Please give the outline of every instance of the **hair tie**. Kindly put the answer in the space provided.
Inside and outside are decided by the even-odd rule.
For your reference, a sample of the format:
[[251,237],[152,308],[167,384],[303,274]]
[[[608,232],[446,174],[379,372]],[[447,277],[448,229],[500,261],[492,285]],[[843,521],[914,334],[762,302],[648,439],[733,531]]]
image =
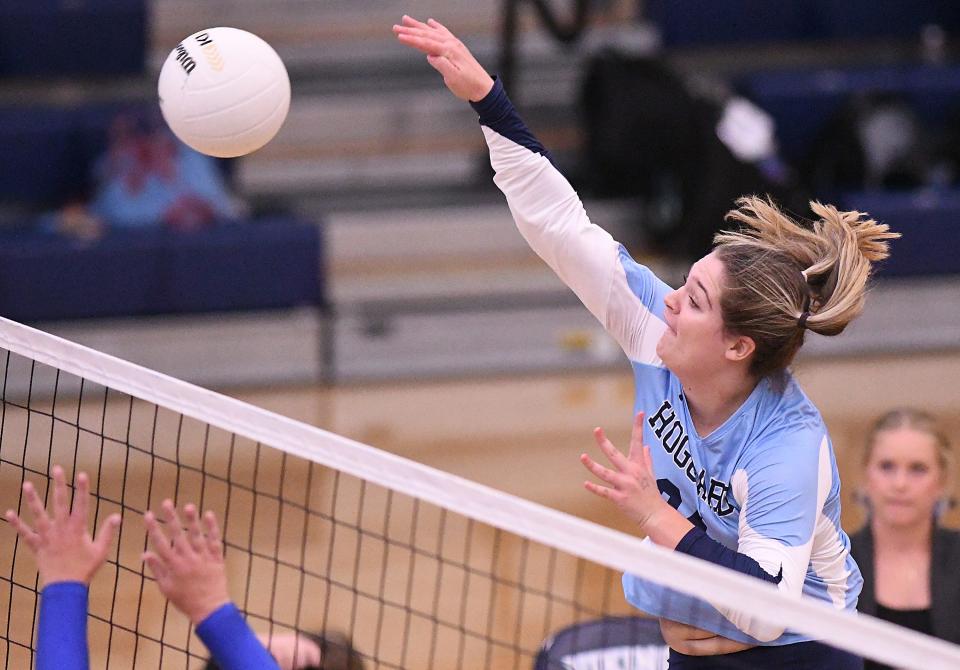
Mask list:
[[811,297],[809,294],[805,299],[803,309],[801,314],[798,320],[798,325],[801,329],[806,328],[807,321],[810,316]]

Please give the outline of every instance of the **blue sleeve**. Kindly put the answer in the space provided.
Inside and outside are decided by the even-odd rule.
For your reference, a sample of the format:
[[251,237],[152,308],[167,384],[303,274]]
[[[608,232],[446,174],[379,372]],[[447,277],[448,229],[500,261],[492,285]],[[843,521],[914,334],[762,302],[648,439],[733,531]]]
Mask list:
[[553,160],[549,153],[526,126],[510,100],[499,78],[494,78],[494,85],[490,92],[480,101],[470,103],[479,116],[480,124],[490,128],[502,136],[531,151],[544,156],[553,164]]
[[212,613],[196,627],[196,633],[210,652],[213,660],[221,670],[279,670],[277,663],[256,637],[234,604],[229,602]]
[[711,538],[700,528],[694,527],[683,537],[676,547],[678,551],[745,574],[777,584],[782,580],[782,566],[780,573],[775,576],[765,571],[754,558],[728,548]]
[[89,666],[89,655],[87,641],[87,629],[88,588],[83,582],[56,582],[48,585],[42,590],[38,629],[36,670],[87,670]]

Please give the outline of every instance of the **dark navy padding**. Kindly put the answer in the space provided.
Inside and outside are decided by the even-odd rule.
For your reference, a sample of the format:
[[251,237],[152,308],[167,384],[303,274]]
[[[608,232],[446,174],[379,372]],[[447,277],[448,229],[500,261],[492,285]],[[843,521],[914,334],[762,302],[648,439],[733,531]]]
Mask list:
[[490,128],[502,136],[528,149],[532,152],[545,156],[552,162],[552,158],[549,153],[526,126],[510,100],[499,78],[494,78],[494,85],[490,92],[480,101],[469,103],[479,115],[480,124]]
[[783,41],[796,41],[813,38],[809,11],[805,8],[806,1],[730,0],[646,0],[644,7],[646,18],[659,27],[664,43],[668,46],[684,47],[702,44],[714,44]]
[[739,84],[741,91],[774,118],[781,154],[789,161],[803,158],[828,120],[855,94],[867,92],[881,92],[901,95],[925,122],[935,125],[940,124],[957,111],[960,100],[960,66],[893,65],[880,67],[840,69],[790,69],[755,73],[742,79]]
[[666,646],[660,631],[659,621],[654,618],[635,616],[624,616],[620,617],[606,617],[572,625],[557,632],[546,641],[535,659],[534,670],[561,670],[560,659],[573,654],[630,646]]
[[35,204],[53,203],[64,198],[78,180],[85,181],[74,146],[74,122],[70,111],[64,109],[28,108],[0,108],[0,167],[0,201]]
[[687,47],[716,44],[822,41],[835,40],[844,42],[880,38],[918,39],[920,29],[926,24],[938,24],[949,32],[960,28],[960,4],[941,0],[795,0],[780,0],[774,3],[767,0],[646,0],[644,7],[645,18],[659,27],[665,44],[672,47]]
[[113,231],[94,243],[68,239],[47,233],[21,232],[0,236],[0,315],[19,321],[32,321],[284,308],[325,305],[325,292],[321,228],[318,223],[281,218],[225,224],[195,233],[180,233],[162,229]]
[[141,74],[145,68],[148,27],[147,3],[142,0],[0,0],[0,77],[88,75],[99,77],[112,75]]
[[960,274],[960,190],[954,189],[942,192],[927,191],[911,192],[869,192],[847,193],[840,196],[838,203],[844,209],[854,209],[868,213],[873,218],[888,225],[903,236],[890,242],[891,256],[877,266],[877,275],[882,277],[926,276]]
[[779,646],[759,646],[732,654],[705,656],[688,656],[671,649],[669,659],[669,670],[766,670],[775,668],[781,670],[863,670],[863,660],[849,652],[833,648],[815,640]]
[[[120,114],[158,124],[163,124],[157,103],[152,101],[92,103],[70,108],[46,106],[14,106],[0,107],[0,157],[0,202],[16,203],[39,208],[53,208],[72,200],[83,199],[92,187],[91,169],[106,149],[109,129]],[[225,159],[217,161],[226,177],[230,179],[234,161]]]
[[321,252],[321,229],[316,223],[278,217],[203,230],[188,234],[170,234],[168,280],[164,307],[166,311],[178,313],[265,309],[323,304],[323,256]]
[[711,538],[700,528],[694,527],[685,535],[677,545],[676,550],[681,552],[742,573],[776,584],[782,580],[782,566],[778,575],[774,576],[762,568],[756,560],[746,555],[728,548]]
[[922,27],[929,24],[938,24],[950,33],[960,28],[960,3],[938,0],[912,0],[908,2],[901,0],[801,0],[815,16],[814,32],[816,37],[823,39],[833,39],[845,41],[879,38],[901,38],[918,41]]
[[80,582],[68,581],[66,582],[55,582],[45,586],[41,594],[37,646],[36,670],[89,670],[89,657],[87,637],[88,586]]

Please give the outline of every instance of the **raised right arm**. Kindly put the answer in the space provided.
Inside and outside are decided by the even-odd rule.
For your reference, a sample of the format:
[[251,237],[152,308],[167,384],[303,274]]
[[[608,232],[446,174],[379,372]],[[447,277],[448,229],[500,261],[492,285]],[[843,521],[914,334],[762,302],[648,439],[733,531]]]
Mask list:
[[428,63],[442,75],[447,86],[454,95],[471,103],[479,114],[496,174],[495,181],[505,195],[519,229],[530,245],[575,293],[619,343],[631,360],[659,366],[655,346],[665,328],[662,318],[664,296],[669,289],[646,268],[635,263],[626,251],[604,230],[590,222],[575,191],[551,163],[545,150],[523,123],[499,82],[490,77],[461,41],[440,23],[431,19],[424,23],[405,15],[393,29],[401,42],[426,54]]
[[608,232],[591,222],[575,190],[553,165],[547,153],[521,120],[498,80],[490,92],[481,101],[472,103],[479,116],[495,173],[494,181],[505,196],[518,229],[531,247],[572,290],[604,327],[620,344],[631,360],[659,365],[654,347],[665,329],[662,319],[663,297],[669,288],[644,267],[635,263],[624,248]]

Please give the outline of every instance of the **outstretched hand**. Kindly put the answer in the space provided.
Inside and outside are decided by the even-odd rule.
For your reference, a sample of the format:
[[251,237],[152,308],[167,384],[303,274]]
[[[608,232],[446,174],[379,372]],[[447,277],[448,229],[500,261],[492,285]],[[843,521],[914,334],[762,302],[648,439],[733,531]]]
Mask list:
[[33,517],[33,528],[21,519],[14,510],[7,510],[4,516],[35,555],[41,586],[59,582],[74,581],[89,584],[95,573],[105,562],[114,535],[121,522],[120,514],[112,514],[102,523],[95,539],[89,533],[87,518],[90,490],[89,479],[82,471],[76,475],[74,501],[71,509],[63,468],[54,465],[52,503],[50,513],[45,507],[32,483],[25,482],[21,490]]
[[143,560],[152,572],[163,595],[196,625],[200,623],[216,610],[230,601],[220,532],[215,515],[209,511],[203,515],[203,529],[196,506],[189,504],[184,507],[185,529],[172,501],[164,500],[161,506],[163,526],[154,514],[148,511],[144,516],[151,550],[143,554]]
[[598,446],[614,468],[607,468],[591,459],[587,453],[581,454],[580,460],[587,469],[608,486],[600,485],[590,481],[584,481],[585,488],[596,495],[612,501],[648,535],[652,535],[658,518],[670,515],[683,519],[661,496],[653,468],[649,447],[643,445],[643,411],[635,416],[628,453],[625,457],[607,438],[602,428],[595,428],[594,436]]
[[482,100],[491,90],[494,83],[492,78],[473,56],[464,44],[444,26],[431,18],[425,24],[404,14],[400,24],[393,26],[393,31],[400,42],[426,54],[428,63],[443,76],[445,84],[453,94],[462,100],[476,102]]

